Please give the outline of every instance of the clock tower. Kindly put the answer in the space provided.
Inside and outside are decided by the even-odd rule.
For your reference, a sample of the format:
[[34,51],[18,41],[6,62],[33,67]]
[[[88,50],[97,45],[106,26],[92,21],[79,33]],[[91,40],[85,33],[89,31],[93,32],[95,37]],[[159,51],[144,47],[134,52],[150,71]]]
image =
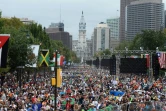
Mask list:
[[79,56],[81,60],[81,63],[85,62],[86,54],[87,50],[86,35],[86,23],[84,17],[83,12],[82,10],[82,14],[79,24],[79,38],[78,42],[79,50]]
[[79,25],[79,45],[83,52],[84,51],[85,53],[86,48],[86,44],[87,46],[86,41],[86,25],[83,13],[83,12],[82,10],[82,14]]

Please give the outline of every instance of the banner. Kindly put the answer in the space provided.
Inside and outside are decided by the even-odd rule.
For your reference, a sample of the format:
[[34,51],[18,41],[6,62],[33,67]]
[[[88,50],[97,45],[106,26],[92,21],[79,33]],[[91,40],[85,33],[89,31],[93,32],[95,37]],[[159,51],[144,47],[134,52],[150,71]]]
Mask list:
[[7,64],[7,55],[8,49],[8,45],[10,34],[0,34],[0,68],[6,68]]
[[37,67],[37,62],[39,50],[40,45],[31,45],[30,48],[31,48],[33,53],[35,56],[34,60],[32,62],[34,63],[30,64],[27,64],[26,67]]
[[159,52],[158,54],[158,58],[160,66],[160,68],[165,69],[166,69],[166,52]]
[[147,62],[147,68],[151,67],[150,66],[150,55],[148,54],[141,54],[141,58],[146,58]]
[[42,49],[40,53],[39,63],[39,67],[49,67],[49,60],[50,62],[49,55],[49,50],[47,49]]
[[[63,65],[64,59],[65,57],[63,55],[57,54],[57,66],[63,66],[64,64]],[[54,67],[56,62],[56,54],[54,52],[53,56],[53,60],[51,60],[51,62],[49,66],[52,67]]]

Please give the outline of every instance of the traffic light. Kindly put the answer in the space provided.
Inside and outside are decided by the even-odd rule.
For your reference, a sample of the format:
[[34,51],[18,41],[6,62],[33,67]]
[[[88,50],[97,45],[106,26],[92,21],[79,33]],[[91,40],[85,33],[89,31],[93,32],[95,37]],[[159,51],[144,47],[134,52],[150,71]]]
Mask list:
[[116,59],[115,55],[112,55],[111,59],[110,57],[110,75],[116,75]]
[[57,87],[60,87],[62,83],[62,69],[58,68],[57,71]]
[[57,87],[61,87],[62,81],[62,69],[58,68],[57,71],[57,79],[53,78],[51,78],[51,85],[54,86],[56,85],[56,79],[57,81]]

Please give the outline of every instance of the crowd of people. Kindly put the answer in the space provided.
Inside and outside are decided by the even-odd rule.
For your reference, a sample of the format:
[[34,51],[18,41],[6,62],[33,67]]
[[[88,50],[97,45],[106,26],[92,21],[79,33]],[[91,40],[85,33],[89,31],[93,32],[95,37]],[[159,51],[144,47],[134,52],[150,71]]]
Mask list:
[[[66,70],[63,74],[63,81],[61,87],[57,88],[56,103],[56,109],[60,111],[166,111],[166,92],[165,88],[166,84],[166,79],[163,77],[156,80],[151,80],[145,75],[126,74],[114,76],[109,74],[109,71],[103,70],[93,69],[88,69],[83,69],[82,68],[83,72],[77,69],[70,70]],[[24,78],[22,78],[22,85],[20,88],[19,86],[16,75],[10,73],[6,74],[2,85],[2,81],[1,79],[0,98],[0,111],[54,111],[55,107],[55,87],[51,85],[51,81],[52,73],[48,73],[44,76],[42,73],[38,73],[35,80],[33,75],[31,75],[28,81]]]

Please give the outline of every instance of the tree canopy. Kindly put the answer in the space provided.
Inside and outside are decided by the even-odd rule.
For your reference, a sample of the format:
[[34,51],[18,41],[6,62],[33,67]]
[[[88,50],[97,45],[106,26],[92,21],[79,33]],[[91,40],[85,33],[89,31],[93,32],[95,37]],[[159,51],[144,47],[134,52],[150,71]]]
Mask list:
[[165,42],[166,44],[166,36],[163,31],[146,30],[143,30],[141,34],[137,34],[133,41],[132,42],[130,46],[130,49],[139,49],[141,47],[145,48],[143,49],[146,50],[156,50],[156,47],[158,47],[161,51],[164,47]]
[[11,70],[13,70],[18,66],[24,65],[28,63],[28,64],[32,63],[32,62],[34,58],[34,53],[33,55],[32,50],[29,46],[32,44],[36,44],[40,45],[40,49],[49,49],[50,51],[50,55],[52,58],[54,50],[58,50],[60,53],[60,54],[64,55],[66,60],[76,60],[76,55],[71,51],[67,48],[65,47],[61,41],[51,40],[50,39],[48,35],[47,35],[45,31],[45,27],[41,27],[43,26],[40,24],[34,23],[27,25],[28,24],[23,24],[18,18],[14,17],[9,19],[7,18],[0,18],[0,33],[3,34],[10,34],[9,46],[8,53],[8,68],[9,66]]
[[134,41],[129,42],[125,41],[121,43],[120,43],[118,47],[115,48],[118,50],[124,50],[126,46],[127,47],[129,48],[127,49],[134,50],[140,50],[140,47],[143,47],[144,50],[156,50],[157,46],[160,50],[164,50],[164,46],[166,42],[166,33],[163,31],[146,30],[145,30],[144,30],[139,34],[137,34],[133,40]]

